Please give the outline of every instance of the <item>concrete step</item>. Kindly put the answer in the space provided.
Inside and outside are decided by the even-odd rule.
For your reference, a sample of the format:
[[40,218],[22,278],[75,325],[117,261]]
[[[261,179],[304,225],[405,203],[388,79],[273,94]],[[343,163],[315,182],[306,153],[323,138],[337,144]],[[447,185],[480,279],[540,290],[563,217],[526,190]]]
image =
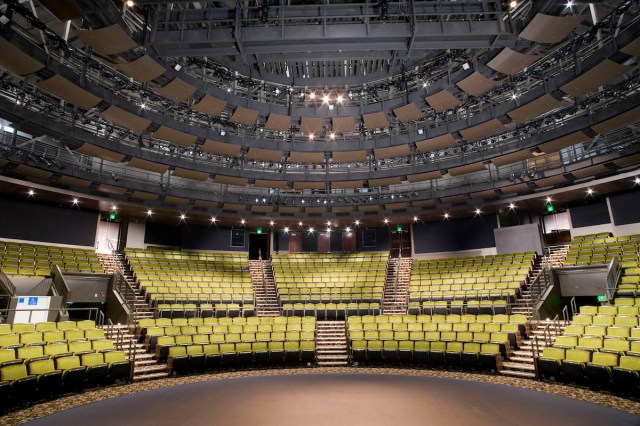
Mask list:
[[509,359],[509,361],[526,364],[528,363],[533,364],[533,355],[532,355],[528,357],[524,356],[511,356]]
[[348,365],[348,361],[346,360],[342,361],[318,361],[317,365],[320,366],[346,366]]
[[144,366],[153,365],[157,364],[157,361],[153,359],[140,359],[137,357],[136,356],[135,365],[136,367],[140,367]]
[[512,351],[512,355],[516,356],[525,357],[533,357],[533,353],[531,351],[519,350],[521,349]]
[[154,364],[154,365],[138,367],[136,365],[134,368],[134,376],[138,375],[149,374],[147,373],[165,372],[166,374],[168,368],[166,364]]
[[520,371],[510,370],[501,370],[499,373],[503,375],[512,376],[517,377],[534,379],[535,377],[535,373],[531,372]]
[[318,354],[317,357],[318,360],[326,361],[333,360],[344,360],[348,357],[345,351],[343,354],[333,355],[322,355]]
[[169,377],[169,373],[167,372],[158,372],[160,373],[155,373],[140,375],[134,375],[133,380],[135,382],[155,379]]

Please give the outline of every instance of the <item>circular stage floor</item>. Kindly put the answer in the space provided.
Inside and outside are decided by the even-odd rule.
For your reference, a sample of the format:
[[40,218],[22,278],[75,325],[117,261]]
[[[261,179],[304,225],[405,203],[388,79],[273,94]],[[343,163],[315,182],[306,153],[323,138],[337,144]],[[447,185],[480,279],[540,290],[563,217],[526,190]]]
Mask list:
[[195,383],[132,394],[98,402],[50,415],[28,423],[32,426],[44,426],[84,424],[92,426],[107,425],[226,425],[304,425],[384,425],[389,426],[412,425],[606,425],[640,425],[640,418],[627,413],[572,399],[540,392],[488,383],[435,377],[347,374],[303,374],[305,375],[250,377]]

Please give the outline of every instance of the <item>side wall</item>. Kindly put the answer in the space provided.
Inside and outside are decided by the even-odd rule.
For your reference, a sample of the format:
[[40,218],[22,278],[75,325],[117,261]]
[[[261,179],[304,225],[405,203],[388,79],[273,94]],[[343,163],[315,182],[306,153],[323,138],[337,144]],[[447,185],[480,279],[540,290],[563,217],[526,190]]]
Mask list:
[[17,200],[0,196],[0,238],[79,246],[94,247],[95,243],[99,216],[97,212],[84,211],[76,206],[59,206],[43,204],[35,200]]
[[244,247],[231,247],[231,233],[232,229],[224,228],[218,228],[214,226],[207,226],[191,225],[183,223],[173,225],[147,222],[145,227],[144,244],[149,245],[171,246],[185,249],[200,250],[223,251],[248,251],[249,237],[248,232],[244,230],[245,236]]
[[463,252],[471,256],[485,254],[495,254],[495,240],[494,231],[498,226],[497,218],[494,214],[487,216],[477,216],[470,218],[446,220],[435,222],[412,223],[413,253],[417,255],[426,254],[440,255],[453,252]]
[[[640,234],[640,191],[631,192],[609,196],[603,201],[589,206],[580,206],[569,209],[571,222],[571,236],[577,236],[603,232],[609,232],[616,236],[636,234]],[[585,212],[589,212],[592,210],[591,206],[599,206],[594,208],[594,217],[586,220],[580,216]],[[578,216],[578,220],[574,222],[574,216]],[[606,217],[603,211],[606,207]],[[577,209],[578,213],[574,213]]]

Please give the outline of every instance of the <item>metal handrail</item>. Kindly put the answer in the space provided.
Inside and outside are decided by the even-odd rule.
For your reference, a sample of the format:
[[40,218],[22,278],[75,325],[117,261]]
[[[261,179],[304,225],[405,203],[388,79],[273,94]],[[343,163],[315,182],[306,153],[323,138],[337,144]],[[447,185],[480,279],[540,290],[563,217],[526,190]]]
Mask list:
[[114,290],[118,292],[122,298],[125,303],[131,314],[128,317],[127,324],[131,324],[134,317],[137,312],[137,308],[135,303],[137,294],[136,290],[134,289],[123,274],[119,268],[114,270],[113,274],[114,278]]
[[96,325],[104,325],[104,315],[99,308],[76,308],[63,307],[59,308],[51,308],[47,309],[43,308],[34,309],[26,308],[0,308],[0,313],[6,320],[8,313],[15,312],[30,312],[29,319],[29,323],[33,312],[58,312],[58,317],[62,314],[68,316],[68,311],[74,312],[78,312],[85,311],[89,313],[89,320],[94,320],[96,323]]
[[14,296],[16,293],[16,289],[15,285],[13,285],[6,274],[3,272],[1,268],[0,269],[0,282],[6,289],[8,291],[9,295]]

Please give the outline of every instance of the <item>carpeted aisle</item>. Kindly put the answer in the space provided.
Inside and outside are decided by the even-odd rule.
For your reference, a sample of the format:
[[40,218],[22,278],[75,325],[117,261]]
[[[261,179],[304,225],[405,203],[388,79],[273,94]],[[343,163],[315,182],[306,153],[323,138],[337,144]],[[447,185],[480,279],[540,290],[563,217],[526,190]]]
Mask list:
[[94,426],[105,425],[209,425],[332,425],[489,425],[636,425],[640,424],[640,418],[631,414],[597,405],[546,393],[483,382],[434,377],[364,374],[300,374],[256,377],[244,377],[188,384],[132,394],[101,401],[53,414],[28,423],[33,426],[83,424]]

